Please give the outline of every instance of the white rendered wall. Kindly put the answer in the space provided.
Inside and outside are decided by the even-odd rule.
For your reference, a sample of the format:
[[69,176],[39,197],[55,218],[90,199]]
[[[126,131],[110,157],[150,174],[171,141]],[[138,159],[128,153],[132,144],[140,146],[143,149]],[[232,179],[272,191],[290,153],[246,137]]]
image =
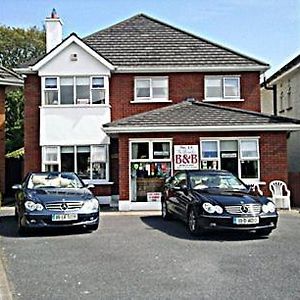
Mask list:
[[[110,75],[110,70],[79,46],[73,42],[50,61],[42,67],[40,68],[39,73],[38,71],[39,76],[65,76],[69,75],[73,76],[78,75],[85,75],[83,76],[92,75]],[[77,54],[77,61],[72,61],[70,57],[74,54]]]
[[51,145],[80,145],[103,144],[109,144],[109,137],[102,131],[101,126],[102,124],[110,122],[111,118],[110,110],[109,106],[96,107],[88,106],[81,106],[67,107],[60,106],[56,107],[40,107],[40,146]]

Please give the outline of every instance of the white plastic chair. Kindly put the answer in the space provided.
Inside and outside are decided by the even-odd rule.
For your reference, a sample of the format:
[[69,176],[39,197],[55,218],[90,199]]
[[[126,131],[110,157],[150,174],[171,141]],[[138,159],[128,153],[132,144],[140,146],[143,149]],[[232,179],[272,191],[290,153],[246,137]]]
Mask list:
[[272,194],[272,201],[276,204],[277,208],[282,208],[291,210],[290,197],[290,191],[287,187],[286,183],[282,181],[278,180],[274,180],[269,183],[269,188]]

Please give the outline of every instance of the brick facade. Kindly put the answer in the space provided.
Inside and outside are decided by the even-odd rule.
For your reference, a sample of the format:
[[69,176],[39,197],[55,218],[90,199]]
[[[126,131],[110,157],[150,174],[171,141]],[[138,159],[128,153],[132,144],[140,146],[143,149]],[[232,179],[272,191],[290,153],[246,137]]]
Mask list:
[[[0,194],[5,192],[5,88],[4,86],[0,86]],[[1,200],[1,194],[0,196],[0,202]]]
[[[193,97],[199,100],[203,100],[204,96],[204,75],[222,75],[221,73],[215,74],[211,73],[207,74],[194,72],[196,73],[179,73],[151,74],[154,76],[169,76],[169,98],[173,103],[130,103],[134,98],[134,78],[137,76],[145,76],[145,74],[112,74],[110,81],[110,103],[112,107],[112,121],[139,113],[163,107],[168,105],[175,104],[180,102],[188,97]],[[245,101],[237,102],[214,102],[214,104],[221,104],[229,107],[233,107],[260,112],[261,111],[260,104],[259,72],[243,72],[241,75],[240,86],[241,84],[241,97]],[[225,75],[237,75],[235,74],[226,73]],[[149,73],[147,76],[151,76]]]
[[265,195],[271,195],[268,189],[268,185],[271,180],[279,179],[287,182],[288,180],[287,163],[288,165],[287,159],[286,132],[276,132],[260,133],[256,132],[216,133],[204,133],[169,133],[137,134],[122,134],[119,138],[119,180],[120,200],[129,200],[129,138],[173,138],[173,145],[199,145],[199,139],[202,137],[246,137],[251,136],[260,137],[260,169],[261,181],[265,181],[266,185],[262,187],[262,189]]
[[40,116],[40,112],[39,108],[41,101],[41,78],[37,75],[27,75],[24,85],[24,96],[25,100],[24,113],[24,147],[25,151],[24,162],[24,174],[30,171],[41,171],[41,149],[39,145]]

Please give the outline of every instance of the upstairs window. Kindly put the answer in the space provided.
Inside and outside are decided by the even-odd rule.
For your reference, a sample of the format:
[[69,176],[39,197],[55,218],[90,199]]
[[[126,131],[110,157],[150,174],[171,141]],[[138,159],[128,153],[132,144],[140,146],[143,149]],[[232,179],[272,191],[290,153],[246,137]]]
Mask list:
[[48,77],[44,78],[43,82],[44,88],[44,94],[43,105],[88,105],[105,104],[108,86],[108,83],[105,84],[104,77],[101,76],[97,77],[89,77],[66,76],[62,77]]
[[135,78],[135,101],[168,101],[168,78],[166,77],[139,77]]
[[223,100],[240,99],[240,77],[236,76],[206,76],[205,79],[205,99],[208,100]]

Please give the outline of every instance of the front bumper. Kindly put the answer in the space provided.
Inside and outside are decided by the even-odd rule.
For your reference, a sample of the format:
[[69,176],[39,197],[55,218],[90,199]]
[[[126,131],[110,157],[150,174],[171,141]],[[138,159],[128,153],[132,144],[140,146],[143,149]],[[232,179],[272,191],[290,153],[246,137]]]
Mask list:
[[46,214],[34,212],[28,212],[24,213],[21,217],[21,225],[26,228],[50,228],[63,227],[84,226],[95,225],[99,223],[100,217],[99,210],[98,212],[86,213],[81,213],[71,212],[78,215],[77,220],[73,220],[55,221],[52,220],[52,214],[58,214],[56,213],[46,213]]
[[[277,227],[278,215],[276,214],[263,214],[259,215],[223,215],[219,216],[215,215],[209,216],[211,215],[202,215],[198,216],[199,220],[200,227],[206,230],[221,230],[244,231],[251,231],[264,229],[268,229],[272,230]],[[259,217],[259,224],[250,224],[240,225],[234,224],[233,219],[236,217]]]

